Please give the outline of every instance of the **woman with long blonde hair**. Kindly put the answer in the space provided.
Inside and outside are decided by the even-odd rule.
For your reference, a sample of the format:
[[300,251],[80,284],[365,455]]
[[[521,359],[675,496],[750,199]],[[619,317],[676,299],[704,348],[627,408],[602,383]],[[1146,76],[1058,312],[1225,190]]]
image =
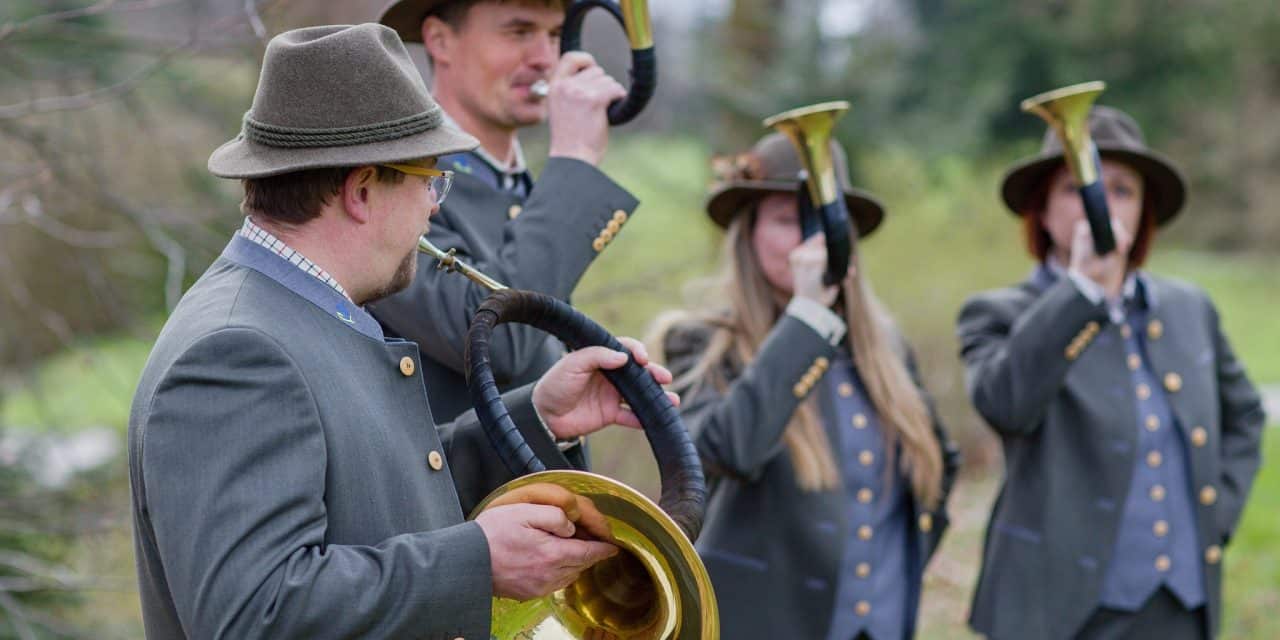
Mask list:
[[[725,230],[725,270],[716,287],[728,299],[713,308],[667,314],[658,322],[654,339],[676,378],[675,387],[683,396],[682,414],[695,439],[711,488],[710,506],[698,546],[715,586],[725,638],[901,639],[913,636],[923,570],[947,523],[944,503],[959,459],[917,377],[910,350],[874,294],[856,259],[839,285],[823,285],[826,252],[821,234],[802,242],[797,192],[801,167],[792,145],[778,133],[761,139],[751,151],[718,163],[720,183],[708,199],[707,212]],[[857,237],[866,238],[883,220],[883,209],[872,197],[849,186],[842,149],[833,144],[837,168]]]

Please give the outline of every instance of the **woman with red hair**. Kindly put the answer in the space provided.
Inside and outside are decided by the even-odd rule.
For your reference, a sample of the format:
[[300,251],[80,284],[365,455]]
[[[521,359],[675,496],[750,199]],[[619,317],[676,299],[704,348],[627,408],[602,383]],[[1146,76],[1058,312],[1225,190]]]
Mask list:
[[1138,123],[1119,110],[1098,106],[1088,122],[1102,159],[1101,173],[1118,248],[1105,256],[1096,255],[1080,197],[1055,136],[1047,132],[1041,154],[1015,166],[1003,180],[1003,201],[1023,220],[1026,242],[1038,265],[1027,282],[973,296],[962,308],[958,327],[971,402],[1001,438],[1005,456],[1005,479],[988,525],[981,573],[969,622],[992,640],[1056,638],[1156,638],[1164,640],[1212,638],[1220,621],[1221,557],[1242,511],[1260,461],[1259,446],[1265,418],[1260,398],[1223,335],[1216,308],[1201,289],[1141,270],[1158,230],[1179,214],[1185,199],[1184,180],[1171,162],[1146,148]]

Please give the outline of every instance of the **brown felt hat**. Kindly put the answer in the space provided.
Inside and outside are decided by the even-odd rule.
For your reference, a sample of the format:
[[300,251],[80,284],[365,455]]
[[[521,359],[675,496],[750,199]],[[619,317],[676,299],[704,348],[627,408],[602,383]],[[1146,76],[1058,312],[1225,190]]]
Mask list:
[[[444,5],[464,0],[396,0],[388,5],[380,15],[378,22],[395,30],[405,43],[422,43],[422,23],[430,15]],[[550,2],[546,3],[564,6],[565,2]]]
[[[760,139],[749,151],[735,156],[714,158],[712,167],[715,181],[706,201],[706,211],[718,226],[727,227],[733,218],[760,198],[776,192],[797,192],[803,183],[805,173],[800,159],[793,144],[781,133],[771,133]],[[833,140],[831,144],[833,163],[845,200],[846,205],[859,237],[866,237],[880,225],[884,216],[883,206],[870,194],[852,187],[848,172],[846,155],[841,147]]]
[[207,162],[210,172],[223,178],[256,178],[315,168],[343,167],[402,162],[472,149],[479,145],[475,138],[443,123],[444,114],[427,89],[396,33],[384,26],[371,23],[353,26],[319,26],[285,32],[273,38],[267,45],[261,75],[251,108],[245,114],[240,134],[214,151]]
[[[1152,197],[1157,224],[1165,225],[1179,213],[1186,200],[1186,183],[1177,167],[1165,157],[1147,148],[1142,131],[1134,119],[1119,109],[1098,105],[1091,110],[1088,123],[1091,136],[1102,157],[1121,161],[1137,170],[1144,177],[1146,193]],[[1002,197],[1007,207],[1018,216],[1028,208],[1027,200],[1036,189],[1064,161],[1062,144],[1051,128],[1046,130],[1040,154],[1017,162],[1005,175],[1001,188]]]
[[422,43],[421,24],[431,12],[441,6],[454,0],[398,0],[388,5],[383,11],[378,19],[379,23],[395,30],[401,39],[407,43]]

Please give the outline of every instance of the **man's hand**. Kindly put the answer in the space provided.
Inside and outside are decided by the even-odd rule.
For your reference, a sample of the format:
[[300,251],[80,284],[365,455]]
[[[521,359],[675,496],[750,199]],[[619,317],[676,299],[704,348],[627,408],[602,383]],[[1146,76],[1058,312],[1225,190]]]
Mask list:
[[563,486],[546,482],[538,482],[510,490],[486,505],[486,510],[507,504],[536,504],[558,507],[577,528],[574,537],[581,539],[608,542],[613,542],[613,535],[608,521],[589,498],[575,494]]
[[619,552],[616,546],[603,542],[573,539],[576,528],[559,507],[536,504],[510,504],[486,509],[475,520],[484,532],[489,546],[494,594],[500,597],[527,600],[547,595],[572,583],[584,569]]
[[[600,371],[618,369],[627,362],[627,354],[602,347],[588,347],[568,354],[556,363],[535,385],[532,400],[535,408],[557,439],[570,439],[592,433],[612,423],[637,428],[641,427],[637,417],[625,404],[621,396]],[[639,341],[629,338],[618,338],[623,345],[630,350],[637,363],[646,368],[659,384],[670,384],[673,375],[665,368],[650,362],[646,351]],[[678,406],[679,398],[675,393],[667,392],[667,397]]]
[[548,107],[549,113],[550,140],[549,155],[553,157],[572,157],[597,166],[605,154],[608,141],[607,107],[611,103],[626,96],[626,89],[603,70],[589,53],[576,51],[567,53],[560,59],[552,73]]

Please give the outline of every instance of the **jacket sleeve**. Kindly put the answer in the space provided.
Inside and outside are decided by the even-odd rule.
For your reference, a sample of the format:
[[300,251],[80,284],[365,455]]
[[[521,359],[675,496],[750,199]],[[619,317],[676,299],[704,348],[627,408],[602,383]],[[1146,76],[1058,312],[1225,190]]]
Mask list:
[[492,582],[487,542],[478,524],[467,523],[432,531],[398,535],[372,545],[326,544],[325,473],[327,466],[326,442],[313,392],[282,347],[265,334],[249,329],[228,327],[196,341],[169,367],[148,403],[141,441],[141,507],[159,550],[169,591],[188,638],[310,638],[399,637],[433,638],[488,637]]
[[1004,435],[1026,435],[1038,429],[1047,408],[1061,387],[1071,364],[1068,349],[1080,339],[1089,335],[1087,327],[1092,323],[1095,334],[1110,321],[1104,304],[1093,304],[1066,278],[1062,278],[1026,307],[1014,290],[1003,290],[974,296],[963,305],[958,321],[958,332],[969,394],[974,407],[995,430]]
[[1261,463],[1261,441],[1266,421],[1265,411],[1258,391],[1248,378],[1242,365],[1236,357],[1221,328],[1218,314],[1212,303],[1205,299],[1211,317],[1209,325],[1214,333],[1215,368],[1219,395],[1221,438],[1220,448],[1221,460],[1219,527],[1222,532],[1224,544],[1229,541],[1241,517],[1251,486]]
[[937,440],[942,458],[943,472],[939,501],[936,507],[930,512],[933,520],[932,529],[927,533],[928,545],[926,552],[926,561],[931,558],[940,543],[942,537],[949,524],[949,514],[947,502],[962,463],[962,457],[958,446],[950,437],[938,411],[934,398],[924,385],[918,367],[914,351],[908,346],[906,350],[906,362],[908,370],[925,403],[930,415],[934,434]]
[[[682,403],[681,414],[692,435],[708,476],[729,475],[752,481],[759,479],[769,461],[783,450],[782,436],[792,416],[808,392],[797,395],[798,383],[819,357],[831,357],[836,349],[802,321],[785,313],[775,325],[752,361],[722,394],[704,381],[698,381],[694,389]],[[673,329],[664,342],[667,360],[677,378],[689,370],[705,348],[705,343],[678,329]]]
[[[591,244],[617,211],[633,212],[638,203],[633,197],[596,168],[579,160],[551,157],[525,204],[519,217],[506,225],[494,260],[476,260],[475,238],[465,235],[451,221],[479,213],[456,208],[460,203],[449,199],[434,220],[428,238],[442,250],[456,249],[460,258],[509,287],[542,292],[566,301],[598,252]],[[398,335],[416,342],[427,356],[462,374],[465,337],[473,315],[489,292],[462,276],[438,270],[430,260],[420,260],[415,279],[408,289],[372,305],[373,314]],[[504,325],[494,330],[490,355],[494,376],[500,386],[528,376],[527,368],[534,363],[548,337],[545,333],[528,326]]]
[[[472,409],[462,414],[452,422],[438,428],[464,515],[468,515],[493,490],[517,476],[501,459]],[[503,400],[525,441],[548,469],[587,469],[582,445],[574,447],[567,452],[562,452],[544,429],[533,408],[532,391],[534,385],[530,384],[503,394]]]

